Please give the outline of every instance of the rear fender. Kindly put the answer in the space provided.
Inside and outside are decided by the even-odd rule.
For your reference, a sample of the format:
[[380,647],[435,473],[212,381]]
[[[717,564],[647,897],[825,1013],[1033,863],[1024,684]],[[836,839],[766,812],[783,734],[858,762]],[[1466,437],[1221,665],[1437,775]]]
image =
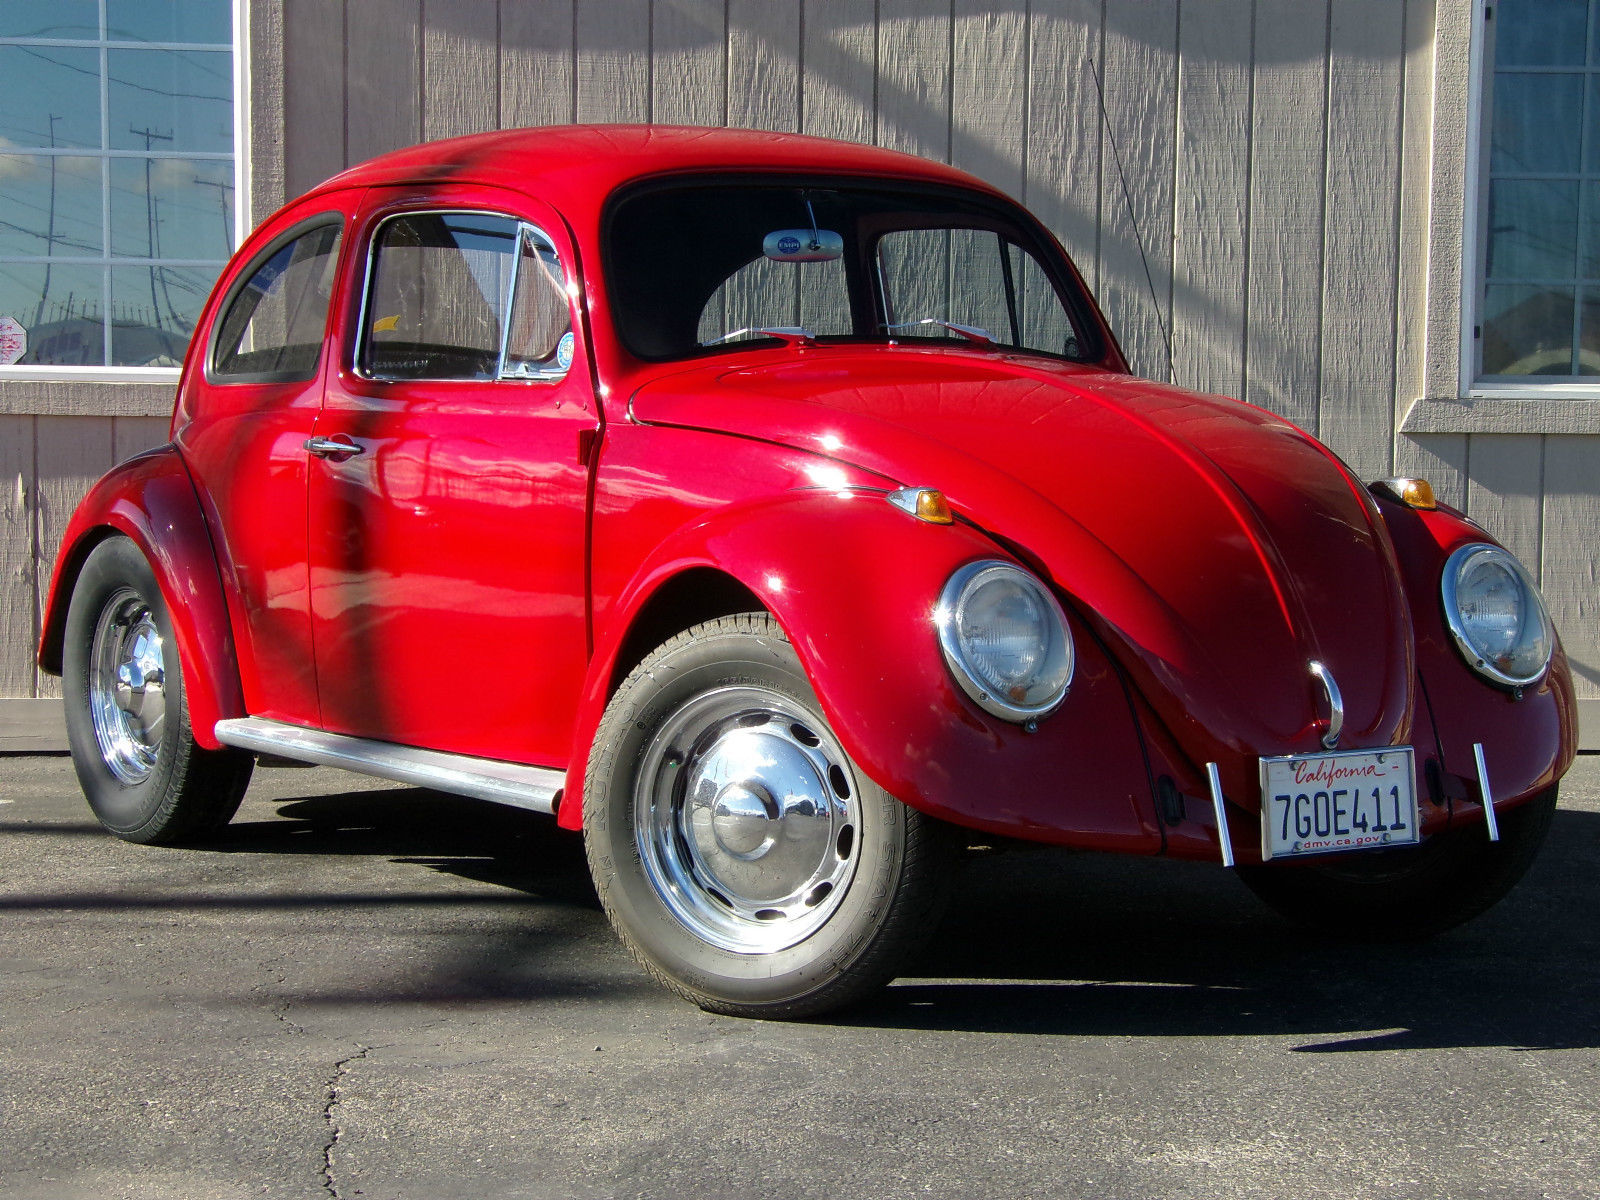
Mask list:
[[118,533],[131,538],[150,563],[170,614],[182,666],[190,720],[197,743],[208,749],[220,749],[213,730],[218,719],[244,715],[231,628],[211,540],[193,484],[176,449],[168,444],[131,459],[106,474],[81,501],[67,526],[47,597],[38,652],[38,665],[48,673],[60,675],[67,608],[83,562],[97,543]]
[[1066,703],[1033,734],[978,710],[957,687],[942,659],[933,618],[938,594],[954,569],[977,558],[1014,558],[970,525],[933,525],[909,517],[871,494],[789,493],[718,511],[669,537],[645,563],[599,625],[559,819],[565,828],[581,828],[581,784],[597,726],[617,681],[619,651],[653,595],[685,571],[712,569],[737,582],[773,614],[790,639],[828,720],[853,760],[880,786],[922,812],[972,828],[1023,838],[1135,852],[1157,852],[1162,846],[1147,771],[1123,681],[1084,622],[1069,614],[1078,653],[1077,673]]

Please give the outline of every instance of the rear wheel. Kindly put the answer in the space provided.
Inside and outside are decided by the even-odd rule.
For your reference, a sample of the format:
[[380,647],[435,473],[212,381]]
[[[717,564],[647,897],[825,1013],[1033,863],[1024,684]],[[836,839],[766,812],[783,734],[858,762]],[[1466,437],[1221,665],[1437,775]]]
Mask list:
[[1524,803],[1498,815],[1500,841],[1490,842],[1483,827],[1447,831],[1421,845],[1363,854],[1337,854],[1315,861],[1239,867],[1238,875],[1261,899],[1294,922],[1332,936],[1378,941],[1422,940],[1460,924],[1492,907],[1522,878],[1545,839],[1557,803],[1557,787],[1552,787]]
[[93,810],[104,827],[126,840],[149,843],[173,843],[198,838],[225,825],[237,809],[252,771],[252,756],[235,750],[207,751],[196,744],[190,728],[182,671],[167,609],[148,563],[133,542],[119,535],[96,545],[82,567],[68,607],[63,656],[63,684],[68,738],[76,773]]
[[585,786],[585,842],[596,887],[611,921],[636,957],[670,989],[708,1010],[734,1015],[791,1018],[838,1008],[885,984],[930,932],[943,906],[954,845],[949,830],[895,800],[856,768],[827,724],[793,650],[776,622],[767,614],[744,614],[699,625],[656,649],[622,684],[603,717]]

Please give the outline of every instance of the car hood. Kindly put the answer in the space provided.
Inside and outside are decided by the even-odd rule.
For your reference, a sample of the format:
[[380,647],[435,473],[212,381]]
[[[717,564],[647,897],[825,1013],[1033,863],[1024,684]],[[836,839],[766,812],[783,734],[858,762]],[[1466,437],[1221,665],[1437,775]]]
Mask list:
[[828,348],[742,356],[655,379],[631,397],[638,421],[716,430],[815,451],[901,484],[941,488],[955,509],[1051,580],[1105,640],[1194,762],[1227,761],[1241,772],[1255,756],[1315,750],[1329,714],[1328,695],[1309,669],[1315,660],[1332,672],[1345,704],[1344,748],[1394,744],[1409,735],[1414,671],[1409,614],[1388,532],[1365,490],[1324,447],[1286,422],[1253,406],[1055,360],[967,351],[900,348],[888,352]]

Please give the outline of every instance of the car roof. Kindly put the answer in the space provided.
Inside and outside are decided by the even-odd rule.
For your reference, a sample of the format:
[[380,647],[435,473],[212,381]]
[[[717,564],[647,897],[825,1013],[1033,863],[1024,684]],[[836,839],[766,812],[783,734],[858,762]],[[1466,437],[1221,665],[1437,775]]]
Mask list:
[[348,169],[313,190],[423,183],[474,183],[524,189],[535,180],[541,196],[558,205],[576,201],[594,204],[624,182],[653,176],[696,172],[795,171],[820,174],[881,176],[978,188],[993,193],[995,189],[963,171],[908,154],[811,136],[750,130],[657,125],[577,125],[514,129],[429,142],[383,154]]

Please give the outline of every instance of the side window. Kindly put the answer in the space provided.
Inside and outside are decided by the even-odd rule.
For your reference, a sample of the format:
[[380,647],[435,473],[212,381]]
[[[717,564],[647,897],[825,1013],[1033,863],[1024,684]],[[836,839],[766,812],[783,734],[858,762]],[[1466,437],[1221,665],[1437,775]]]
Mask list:
[[517,224],[509,218],[473,213],[423,213],[399,216],[383,223],[374,239],[359,364],[365,373],[381,379],[488,379],[496,374],[516,255]]
[[243,287],[234,294],[220,320],[212,358],[211,378],[223,382],[288,382],[309,380],[315,373],[323,340],[341,232],[339,224],[329,224],[310,229],[277,249],[253,270]]

